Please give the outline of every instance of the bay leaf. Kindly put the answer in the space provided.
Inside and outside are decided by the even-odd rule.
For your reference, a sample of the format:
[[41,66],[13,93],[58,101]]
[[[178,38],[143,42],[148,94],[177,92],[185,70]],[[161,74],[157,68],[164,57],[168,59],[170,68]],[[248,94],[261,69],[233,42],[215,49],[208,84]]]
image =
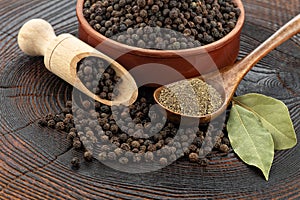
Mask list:
[[242,107],[234,103],[233,103],[227,125],[228,134],[230,141],[232,147],[234,151],[246,164],[254,166],[259,168],[263,173],[267,181],[274,157],[274,143],[271,134],[263,127],[261,123],[258,119],[253,113]]
[[252,112],[259,118],[263,125],[272,135],[274,143],[275,150],[282,150],[291,148],[295,146],[297,142],[296,134],[290,116],[287,106],[281,101],[274,98],[270,97],[260,94],[252,93],[237,97],[236,96],[233,100],[238,104],[243,107]]

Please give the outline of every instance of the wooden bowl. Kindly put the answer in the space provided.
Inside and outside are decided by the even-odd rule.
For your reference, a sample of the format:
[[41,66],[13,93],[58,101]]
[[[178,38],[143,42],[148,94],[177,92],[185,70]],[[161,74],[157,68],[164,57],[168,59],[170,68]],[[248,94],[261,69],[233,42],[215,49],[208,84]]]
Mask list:
[[[78,0],[76,8],[77,17],[79,22],[79,38],[115,60],[125,67],[128,70],[132,70],[134,78],[136,78],[137,84],[141,86],[140,82],[146,82],[142,79],[156,79],[152,81],[150,80],[145,81],[162,85],[186,78],[189,78],[205,74],[222,68],[226,66],[231,65],[235,62],[239,52],[240,44],[240,34],[244,23],[245,17],[244,7],[241,0],[235,0],[236,4],[240,8],[241,12],[240,16],[234,29],[224,37],[219,40],[207,45],[188,49],[178,50],[156,50],[134,47],[123,44],[110,39],[99,33],[91,27],[83,15],[83,6],[84,0]],[[144,65],[144,69],[142,70],[134,70],[138,67]],[[145,64],[149,64],[147,68]]]

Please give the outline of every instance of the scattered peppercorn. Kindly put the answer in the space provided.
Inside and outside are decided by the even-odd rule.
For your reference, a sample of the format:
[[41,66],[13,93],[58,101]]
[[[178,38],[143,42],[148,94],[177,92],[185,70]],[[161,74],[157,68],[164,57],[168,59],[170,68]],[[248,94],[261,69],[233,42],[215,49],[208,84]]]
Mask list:
[[93,155],[91,151],[88,151],[84,152],[84,159],[87,161],[91,161],[93,157]]
[[78,157],[74,157],[73,159],[72,157],[71,163],[72,167],[77,168],[80,166],[80,161]]
[[230,149],[229,148],[226,144],[221,144],[220,146],[220,150],[225,153],[228,153]]
[[199,155],[196,153],[190,153],[189,156],[189,160],[192,162],[197,162],[199,158]]
[[82,147],[81,142],[80,140],[73,140],[73,147],[76,149],[80,149]]
[[49,126],[48,125],[48,123],[46,119],[44,118],[42,118],[38,120],[38,124],[43,127]]
[[47,124],[48,124],[48,127],[53,128],[54,128],[56,123],[55,122],[52,118],[51,120],[49,120]]
[[164,166],[168,164],[167,158],[162,157],[161,159],[160,157],[159,163]]
[[77,135],[75,132],[71,131],[70,131],[67,136],[68,141],[69,140],[73,140]]

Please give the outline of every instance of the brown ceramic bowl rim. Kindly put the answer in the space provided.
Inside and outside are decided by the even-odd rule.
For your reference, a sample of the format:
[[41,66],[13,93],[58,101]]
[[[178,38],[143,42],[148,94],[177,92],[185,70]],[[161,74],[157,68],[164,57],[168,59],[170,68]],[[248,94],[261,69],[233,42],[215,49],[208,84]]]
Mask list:
[[98,38],[105,42],[105,44],[118,49],[118,50],[130,53],[141,56],[150,57],[168,58],[173,57],[177,57],[178,55],[183,56],[188,56],[192,55],[199,54],[199,52],[210,52],[215,50],[221,48],[233,40],[237,34],[239,34],[244,24],[245,18],[245,11],[241,0],[233,0],[241,12],[235,27],[227,35],[220,39],[212,43],[198,47],[191,48],[187,49],[175,50],[160,50],[146,49],[127,45],[113,40],[106,37],[98,32],[92,28],[83,15],[83,6],[84,0],[77,0],[76,10],[76,14],[78,19],[81,26],[83,26],[88,35],[89,35],[93,38],[97,39]]

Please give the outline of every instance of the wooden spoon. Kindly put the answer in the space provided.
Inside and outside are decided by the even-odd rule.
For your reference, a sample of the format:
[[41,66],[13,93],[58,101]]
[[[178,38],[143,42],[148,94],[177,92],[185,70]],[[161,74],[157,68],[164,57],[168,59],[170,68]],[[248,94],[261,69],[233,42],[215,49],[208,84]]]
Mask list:
[[[95,100],[107,105],[117,105],[121,104],[128,105],[133,104],[138,95],[138,89],[134,79],[125,68],[115,61],[70,34],[62,34],[56,37],[53,27],[47,22],[41,19],[32,19],[23,25],[18,34],[18,43],[21,50],[25,53],[32,56],[44,56],[44,63],[46,68],[67,82]],[[90,56],[96,56],[108,62],[116,72],[117,75],[121,77],[122,82],[116,86],[121,93],[111,101],[99,97],[86,88],[77,76],[77,63],[84,58]]]
[[[159,102],[158,98],[161,91],[165,86],[160,87],[155,90],[154,94],[154,98],[157,103],[166,110],[167,110],[168,118],[173,121],[177,122],[181,116],[194,119],[199,118],[200,123],[206,123],[210,121],[218,116],[225,111],[229,104],[239,84],[243,78],[250,70],[254,65],[272,50],[290,38],[294,35],[300,32],[300,13],[277,31],[263,43],[243,59],[237,62],[231,66],[226,67],[217,72],[213,72],[209,74],[194,78],[199,78],[214,86],[224,99],[224,102],[220,108],[213,113],[200,116],[189,116],[174,112],[168,109]],[[222,84],[216,84],[220,83],[220,79]]]

